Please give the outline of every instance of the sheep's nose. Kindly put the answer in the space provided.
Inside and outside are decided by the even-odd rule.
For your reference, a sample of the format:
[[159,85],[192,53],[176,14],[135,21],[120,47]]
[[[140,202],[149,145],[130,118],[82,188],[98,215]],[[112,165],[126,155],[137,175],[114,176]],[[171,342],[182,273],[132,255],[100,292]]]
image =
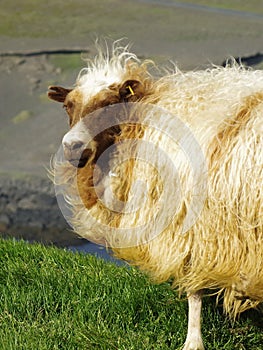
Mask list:
[[82,141],[77,141],[69,143],[65,142],[63,144],[64,150],[70,151],[71,152],[75,152],[73,151],[77,152],[81,149],[82,149],[84,145]]
[[75,159],[80,157],[82,152],[84,148],[84,146],[83,142],[79,141],[71,141],[70,143],[67,142],[63,142],[63,146],[64,154],[67,160]]
[[63,144],[64,155],[66,160],[67,160],[73,165],[77,167],[84,167],[90,157],[92,152],[91,151],[87,146],[86,144],[79,140],[73,141],[69,142],[64,141]]

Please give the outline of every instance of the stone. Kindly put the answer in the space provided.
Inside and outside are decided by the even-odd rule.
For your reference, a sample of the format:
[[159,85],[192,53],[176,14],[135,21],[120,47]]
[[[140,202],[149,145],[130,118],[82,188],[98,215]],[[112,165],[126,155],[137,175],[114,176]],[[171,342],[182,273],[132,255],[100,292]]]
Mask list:
[[5,214],[0,214],[0,232],[5,232],[9,227],[11,222],[10,221],[9,217]]

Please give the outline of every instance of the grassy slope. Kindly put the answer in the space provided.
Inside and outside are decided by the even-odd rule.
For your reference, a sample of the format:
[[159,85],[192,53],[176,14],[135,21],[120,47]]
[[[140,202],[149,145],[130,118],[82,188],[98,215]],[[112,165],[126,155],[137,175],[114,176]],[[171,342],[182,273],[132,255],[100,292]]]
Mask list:
[[[245,22],[237,28],[235,24],[237,19],[233,18],[229,21],[222,16],[219,23],[226,28],[214,24],[215,18],[204,13],[187,11],[187,18],[185,11],[179,8],[148,4],[130,0],[123,1],[119,0],[90,0],[86,1],[80,0],[55,0],[51,2],[36,0],[13,1],[1,0],[0,34],[12,37],[29,37],[34,38],[53,37],[82,37],[102,35],[106,33],[111,37],[116,38],[125,37],[140,38],[144,36],[149,39],[153,36],[164,38],[159,31],[165,33],[165,40],[181,40],[188,39],[199,40],[203,38],[209,38],[213,39],[240,34],[245,35],[248,29],[250,35],[257,36],[257,28],[252,28],[260,23],[256,23],[252,26]],[[261,2],[257,0],[253,0],[245,2],[241,0],[228,1],[214,0],[183,0],[180,2],[193,3],[200,5],[207,5],[212,7],[227,8],[242,11],[246,11],[261,14],[263,10]],[[209,27],[209,33],[204,29]],[[187,26],[184,25],[187,19]]]
[[[119,349],[153,350],[178,349],[183,343],[186,331],[187,321],[186,315],[187,309],[186,301],[179,301],[175,293],[171,291],[168,284],[157,286],[151,285],[146,278],[133,268],[120,267],[104,262],[93,257],[76,254],[54,248],[45,248],[40,245],[29,245],[23,242],[5,241],[1,240],[0,245],[0,350],[13,350],[97,349],[106,350]],[[251,312],[242,316],[240,320],[232,324],[222,314],[220,308],[215,308],[214,302],[207,298],[204,304],[203,317],[204,321],[203,330],[206,349],[238,349],[261,350],[263,341],[262,326],[257,312]]]

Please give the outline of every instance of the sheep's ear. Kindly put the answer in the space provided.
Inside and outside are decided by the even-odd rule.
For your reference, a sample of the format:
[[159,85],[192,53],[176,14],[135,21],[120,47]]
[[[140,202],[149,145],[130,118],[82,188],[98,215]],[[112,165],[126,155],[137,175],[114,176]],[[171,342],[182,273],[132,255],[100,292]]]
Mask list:
[[64,102],[68,94],[68,93],[72,91],[72,89],[67,89],[60,86],[49,86],[48,96],[49,98],[58,102]]
[[121,101],[126,102],[133,102],[137,101],[145,95],[144,87],[142,83],[136,80],[126,80],[122,85],[119,90],[120,98]]

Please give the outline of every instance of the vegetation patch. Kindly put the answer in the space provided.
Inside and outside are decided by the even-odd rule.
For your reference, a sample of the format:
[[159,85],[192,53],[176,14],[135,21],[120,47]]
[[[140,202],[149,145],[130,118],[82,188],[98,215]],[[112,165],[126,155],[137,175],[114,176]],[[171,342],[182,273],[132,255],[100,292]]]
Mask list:
[[[52,247],[44,247],[38,244],[30,245],[22,241],[0,240],[0,348],[4,350],[53,350],[57,349],[74,350],[90,349],[107,350],[157,350],[180,349],[185,339],[187,326],[187,303],[185,299],[179,300],[177,294],[171,290],[168,283],[157,286],[151,284],[145,276],[135,269],[124,266],[117,266],[92,256],[75,253]],[[224,316],[220,307],[215,308],[215,301],[211,298],[205,298],[203,312],[203,332],[206,349],[225,349],[231,350],[238,349],[261,350],[263,341],[262,315],[255,311],[244,314],[239,321],[232,323]]]
[[17,114],[17,115],[12,118],[13,125],[14,124],[19,124],[24,122],[31,118],[33,115],[33,113],[31,111],[27,110],[23,110],[21,111]]
[[78,69],[83,66],[84,67],[85,65],[84,60],[83,62],[82,55],[78,53],[76,54],[64,54],[54,55],[50,55],[50,62],[56,67],[60,69],[61,69],[62,73],[64,71],[68,71],[76,69]]
[[[7,0],[1,0],[0,27],[0,31],[2,35],[6,35],[12,37],[24,37],[45,38],[62,37],[85,38],[96,37],[103,35],[118,39],[122,37],[141,39],[144,32],[157,35],[157,31],[166,32],[165,36],[169,36],[167,39],[173,43],[175,39],[182,40],[182,36],[194,40],[209,37],[215,39],[215,33],[220,32],[222,28],[219,28],[210,16],[206,16],[206,26],[210,25],[213,32],[211,34],[203,32],[203,17],[198,18],[198,12],[194,12],[188,19],[187,27],[181,28],[182,23],[180,19],[181,13],[180,8],[166,6],[162,6],[162,0],[149,4],[138,1],[104,0],[89,0],[85,1],[79,0],[67,0],[69,1],[56,0],[47,3],[39,0],[9,1]],[[207,0],[181,0],[182,3],[191,3],[197,5],[205,5],[216,8],[233,9],[233,10],[250,12],[258,14],[263,13],[263,6],[259,4],[258,0],[245,1],[239,0],[215,0],[211,1]],[[235,28],[231,21],[231,34],[243,32],[242,28]],[[220,18],[221,25],[224,26],[225,22],[221,23],[224,18]],[[148,25],[150,29],[149,33],[147,30]],[[253,28],[249,28],[250,33]],[[165,20],[165,29],[163,24]]]

